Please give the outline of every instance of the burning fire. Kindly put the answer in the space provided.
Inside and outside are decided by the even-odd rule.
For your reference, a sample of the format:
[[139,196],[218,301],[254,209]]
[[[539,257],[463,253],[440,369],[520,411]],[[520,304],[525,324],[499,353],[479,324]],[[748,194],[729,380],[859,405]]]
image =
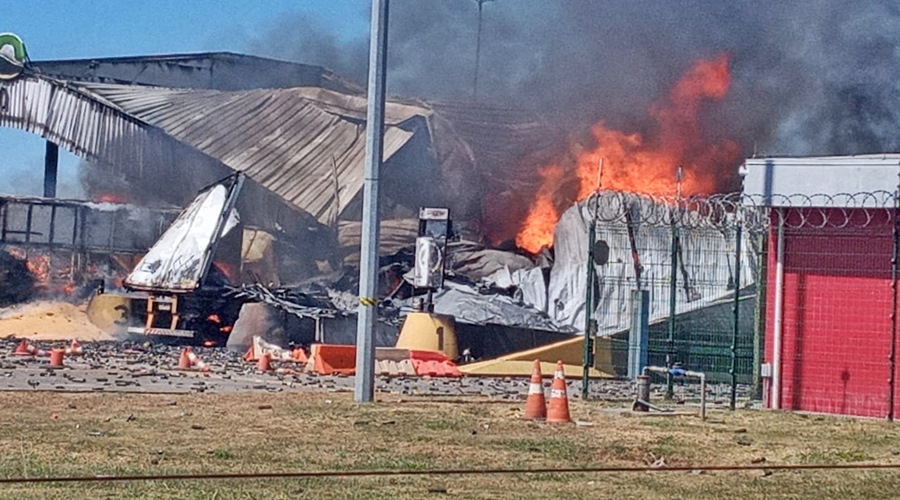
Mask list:
[[109,203],[124,204],[128,203],[128,199],[126,195],[122,194],[112,193],[100,193],[92,196],[94,202],[101,203]]
[[554,227],[560,216],[555,203],[554,197],[564,177],[564,170],[559,165],[550,165],[539,169],[539,173],[543,180],[542,184],[539,190],[520,231],[517,236],[516,241],[518,246],[534,253],[544,247],[552,246]]
[[[682,166],[681,194],[685,196],[714,193],[722,181],[719,177],[723,167],[731,168],[738,163],[741,153],[740,147],[734,141],[726,140],[711,143],[705,139],[701,131],[699,114],[704,103],[721,101],[727,93],[731,82],[727,54],[723,53],[714,58],[697,61],[679,80],[666,98],[659,100],[650,107],[649,114],[654,126],[651,134],[627,133],[607,128],[602,121],[592,127],[590,132],[597,144],[579,151],[574,159],[574,168],[567,170],[555,163],[540,170],[542,183],[516,238],[517,246],[533,253],[553,244],[553,230],[560,217],[560,209],[585,199],[600,188],[611,190],[656,195],[674,195],[678,190],[676,171]],[[563,186],[573,181],[577,183],[578,188],[574,199],[564,195]]]
[[44,284],[49,283],[51,277],[50,264],[50,258],[46,255],[35,255],[27,258],[26,262],[26,266],[31,274],[34,276],[36,282]]

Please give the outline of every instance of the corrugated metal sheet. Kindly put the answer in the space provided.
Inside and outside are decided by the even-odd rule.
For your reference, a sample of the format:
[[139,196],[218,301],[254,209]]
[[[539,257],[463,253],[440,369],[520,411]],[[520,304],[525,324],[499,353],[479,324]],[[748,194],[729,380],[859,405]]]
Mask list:
[[146,125],[139,120],[119,110],[106,106],[83,91],[47,78],[31,76],[23,76],[17,79],[0,83],[0,93],[4,94],[2,100],[5,105],[0,112],[0,126],[14,127],[33,133],[50,140],[83,157],[94,159],[107,157],[108,151],[118,150],[120,145],[131,140],[145,132]]
[[[326,224],[334,214],[334,205],[342,212],[363,186],[365,144],[364,129],[359,116],[364,116],[365,99],[335,93],[321,89],[266,89],[238,92],[205,91],[97,84],[80,84],[79,88],[101,97],[125,112],[159,128],[169,135],[220,161],[232,169],[243,172],[267,189]],[[412,137],[413,133],[396,126],[417,115],[427,116],[427,109],[389,103],[384,141],[384,158],[388,159]]]
[[[226,168],[245,172],[255,185],[328,225],[356,199],[363,185],[365,144],[364,133],[366,98],[357,94],[336,92],[320,87],[275,88],[235,91],[184,89],[62,81],[35,73],[2,84],[8,109],[0,114],[0,125],[16,127],[38,134],[87,159],[99,160],[105,171],[129,179],[143,179],[142,187],[163,185],[175,177],[186,182],[166,187],[169,203],[185,203],[199,188],[218,178]],[[536,115],[475,104],[428,104],[391,101],[386,108],[385,159],[390,158],[417,134],[423,139],[415,147],[423,149],[401,161],[407,176],[436,159],[448,204],[462,217],[479,216],[484,193],[502,191],[507,185],[521,182],[515,168],[521,155],[543,147],[549,141],[548,126]],[[124,62],[128,64],[193,64],[189,61],[147,58]]]
[[224,90],[228,91],[267,88],[289,88],[307,86],[315,86],[346,93],[364,94],[366,89],[322,67],[247,55],[224,52],[61,60],[31,61],[31,67],[42,74],[63,80],[130,85],[134,84],[169,87]]
[[[414,219],[384,219],[380,221],[379,232],[379,238],[380,256],[393,255],[403,248],[414,246],[417,234],[419,221]],[[338,227],[338,233],[341,256],[345,265],[358,266],[361,236],[361,222],[355,221],[341,221]]]
[[[438,101],[428,103],[429,108],[433,110],[434,115],[452,126],[454,135],[468,146],[481,167],[506,167],[507,162],[516,161],[528,153],[556,145],[561,141],[560,130],[551,126],[549,121],[530,111],[488,105],[483,103]],[[435,128],[435,135],[444,135],[437,122],[433,121],[431,125]]]

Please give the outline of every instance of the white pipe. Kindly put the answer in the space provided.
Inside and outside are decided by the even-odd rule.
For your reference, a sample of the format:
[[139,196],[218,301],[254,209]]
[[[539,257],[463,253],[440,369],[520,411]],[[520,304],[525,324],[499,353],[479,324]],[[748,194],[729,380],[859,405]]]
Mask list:
[[779,209],[778,213],[778,222],[776,248],[775,302],[774,319],[773,354],[771,392],[771,408],[780,410],[781,402],[782,342],[783,325],[784,251],[784,226],[783,215]]
[[647,374],[647,372],[655,372],[664,374],[668,374],[669,370],[665,367],[653,366],[645,366],[643,371]]
[[[683,376],[697,378],[700,380],[700,389],[701,393],[700,398],[701,399],[700,406],[700,419],[705,421],[706,417],[706,376],[704,372],[699,372],[687,370],[683,372]],[[669,369],[665,367],[655,366],[645,366],[643,370],[644,375],[646,375],[650,372],[654,372],[664,374],[669,374]]]
[[699,378],[700,380],[701,401],[700,405],[701,411],[700,415],[701,419],[705,421],[706,417],[706,376],[704,372],[685,371],[683,376]]

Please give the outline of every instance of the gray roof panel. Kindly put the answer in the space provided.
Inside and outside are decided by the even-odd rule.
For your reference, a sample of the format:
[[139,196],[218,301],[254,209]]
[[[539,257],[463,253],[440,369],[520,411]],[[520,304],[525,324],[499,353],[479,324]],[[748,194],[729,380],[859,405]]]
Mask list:
[[[261,89],[237,92],[206,90],[187,90],[102,84],[76,84],[80,88],[110,102],[116,107],[216,159],[235,170],[243,172],[264,187],[326,224],[334,212],[332,205],[336,202],[340,213],[362,187],[365,146],[364,128],[359,119],[365,116],[365,99],[320,89],[303,88],[283,89]],[[413,133],[396,125],[415,116],[429,116],[428,108],[389,102],[384,142],[384,159],[388,159],[412,137]]]

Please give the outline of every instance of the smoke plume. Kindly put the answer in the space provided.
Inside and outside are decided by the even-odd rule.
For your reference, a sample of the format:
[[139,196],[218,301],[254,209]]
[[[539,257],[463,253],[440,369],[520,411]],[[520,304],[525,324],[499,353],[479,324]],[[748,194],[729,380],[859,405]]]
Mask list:
[[[639,132],[648,126],[647,107],[667,91],[694,61],[727,52],[734,81],[728,96],[706,117],[705,133],[736,140],[747,154],[793,155],[852,154],[900,149],[900,135],[896,134],[900,96],[900,65],[896,64],[900,46],[900,7],[892,2],[823,0],[806,2],[687,0],[679,2],[640,0],[617,2],[594,0],[496,0],[483,2],[477,100],[538,110],[572,132],[601,120],[613,127]],[[396,95],[437,99],[473,100],[478,9],[476,0],[392,0],[389,35],[389,93]],[[368,35],[347,42],[309,18],[283,19],[249,48],[267,55],[322,65],[364,83]]]

